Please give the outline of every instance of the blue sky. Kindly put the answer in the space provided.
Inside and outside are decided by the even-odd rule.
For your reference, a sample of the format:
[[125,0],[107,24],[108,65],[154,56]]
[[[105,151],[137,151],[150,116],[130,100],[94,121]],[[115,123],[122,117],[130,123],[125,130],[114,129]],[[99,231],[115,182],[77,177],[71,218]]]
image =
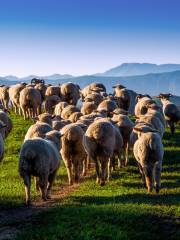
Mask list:
[[11,74],[19,76],[23,76],[31,74],[46,75],[56,73],[67,73],[75,75],[89,74],[98,72],[102,72],[112,67],[119,65],[124,62],[138,62],[167,63],[180,63],[180,0],[35,0],[0,0],[0,75],[2,76]]

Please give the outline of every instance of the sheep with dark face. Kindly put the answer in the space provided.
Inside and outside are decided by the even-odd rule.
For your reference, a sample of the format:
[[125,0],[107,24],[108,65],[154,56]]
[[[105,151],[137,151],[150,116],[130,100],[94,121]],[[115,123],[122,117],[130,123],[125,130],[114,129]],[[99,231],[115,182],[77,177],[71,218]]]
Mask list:
[[60,165],[60,156],[59,152],[60,148],[60,137],[61,137],[60,133],[56,131],[52,131],[44,138],[46,139],[38,138],[30,139],[24,142],[21,149],[20,153],[19,164],[19,175],[23,178],[25,186],[26,201],[26,205],[29,205],[31,201],[30,191],[31,181],[31,176],[36,176],[36,186],[40,189],[42,198],[45,202],[49,197],[50,199],[50,194],[53,183],[58,169]]
[[161,101],[163,105],[163,113],[166,120],[170,128],[172,136],[174,134],[175,130],[175,123],[176,123],[180,122],[180,109],[173,103],[168,99],[171,97],[171,94],[163,94],[161,93],[158,97]]
[[158,193],[160,189],[161,183],[161,173],[163,156],[164,152],[161,138],[159,134],[158,134],[156,130],[149,127],[143,128],[144,127],[140,128],[135,127],[134,130],[137,132],[138,136],[138,140],[135,142],[133,150],[135,158],[138,163],[139,169],[142,176],[142,178],[143,184],[147,186],[148,192],[152,192],[154,186],[157,194]]

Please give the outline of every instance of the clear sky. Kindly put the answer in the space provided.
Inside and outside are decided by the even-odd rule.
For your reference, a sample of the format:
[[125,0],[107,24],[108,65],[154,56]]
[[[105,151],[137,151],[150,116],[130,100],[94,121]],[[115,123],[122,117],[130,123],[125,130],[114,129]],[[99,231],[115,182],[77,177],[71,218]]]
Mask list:
[[0,0],[0,77],[11,74],[19,76],[23,76],[31,74],[46,75],[56,73],[66,73],[75,75],[90,74],[98,72],[102,72],[112,67],[119,65],[124,62],[137,62],[166,63],[180,63],[180,0]]

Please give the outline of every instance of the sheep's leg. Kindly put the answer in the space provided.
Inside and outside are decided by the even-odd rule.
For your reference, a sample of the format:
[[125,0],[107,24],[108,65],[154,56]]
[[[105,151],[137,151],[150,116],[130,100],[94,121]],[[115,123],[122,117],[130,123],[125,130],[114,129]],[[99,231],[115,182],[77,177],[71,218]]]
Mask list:
[[100,174],[99,167],[99,163],[97,158],[95,158],[94,161],[95,161],[95,165],[97,177],[96,182],[99,183],[100,183]]
[[138,166],[142,179],[143,186],[146,187],[146,182],[145,177],[142,166],[141,167],[140,163],[138,163]]
[[46,195],[47,197],[47,191],[48,177],[46,176],[40,176],[39,179],[39,186],[41,194],[43,200],[46,201],[47,199]]
[[72,175],[72,162],[70,161],[64,161],[64,162],[66,166],[68,177],[69,185],[72,185],[73,184]]
[[39,191],[39,181],[38,177],[34,177],[35,185],[37,191]]
[[89,155],[87,157],[87,169],[90,169],[91,165],[91,159]]
[[83,161],[83,170],[82,175],[85,176],[86,176],[88,167],[87,165],[88,163],[87,164],[88,159],[87,161],[87,156],[86,156]]
[[155,164],[154,171],[154,175],[155,187],[156,193],[159,193],[161,184],[161,171],[162,167],[161,169],[161,164]]
[[[118,154],[118,168],[120,168],[124,167],[125,163],[124,158],[123,160],[121,154]],[[125,159],[125,154],[123,149],[123,156]]]
[[25,121],[26,119],[26,113],[24,108],[21,108],[23,115]]
[[128,156],[128,152],[129,148],[128,143],[127,141],[125,144],[125,166],[127,166],[129,161]]
[[107,177],[107,171],[108,159],[105,158],[101,160],[101,180],[100,185],[103,186],[105,185],[105,181]]
[[18,113],[21,117],[22,115],[22,110],[19,106]]
[[80,165],[78,160],[74,159],[74,163],[73,166],[74,164],[74,169],[75,183],[79,183],[80,174],[79,167]]
[[48,180],[47,194],[47,198],[50,199],[51,198],[50,194],[51,196],[51,190],[53,183],[54,183],[57,171],[58,170],[55,171],[49,175]]
[[26,175],[24,178],[25,191],[26,199],[26,204],[27,206],[30,205],[31,200],[30,191],[31,184],[31,180],[30,176]]
[[108,165],[108,173],[107,180],[108,182],[111,178],[112,166],[112,160],[114,159],[114,155],[112,158],[109,158]]
[[167,121],[168,125],[169,125],[171,134],[174,135],[175,131],[175,127],[174,122],[170,121]]
[[41,113],[41,105],[38,106],[37,114],[40,115]]
[[153,170],[152,166],[148,165],[146,165],[143,167],[143,171],[145,175],[146,183],[148,190],[148,192],[152,192],[153,186]]

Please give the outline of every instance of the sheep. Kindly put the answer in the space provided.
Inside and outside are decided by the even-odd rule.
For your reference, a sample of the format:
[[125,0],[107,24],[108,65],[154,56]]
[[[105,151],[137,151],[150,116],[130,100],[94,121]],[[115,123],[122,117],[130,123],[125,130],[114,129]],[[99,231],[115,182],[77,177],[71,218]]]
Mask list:
[[82,89],[81,92],[82,99],[84,100],[85,97],[89,94],[93,93],[97,93],[106,92],[106,87],[101,83],[91,83],[91,84]]
[[47,88],[47,86],[42,83],[37,83],[39,84],[36,84],[34,88],[38,90],[39,90],[39,93],[40,91],[42,101],[46,100],[45,99],[45,96]]
[[67,106],[68,106],[68,103],[66,102],[59,102],[59,103],[55,105],[54,112],[54,113],[57,117],[58,114],[60,116],[62,112],[63,109]]
[[27,132],[25,136],[24,141],[35,138],[35,137],[39,137],[43,138],[46,133],[54,129],[49,125],[50,124],[38,122],[34,124],[30,126],[30,127]]
[[155,104],[155,102],[149,95],[145,95],[139,94],[136,98],[137,102],[135,106],[135,116],[140,116],[138,115],[146,114],[147,110],[146,106],[149,104]]
[[42,198],[45,202],[49,197],[50,199],[50,194],[53,182],[54,182],[57,171],[60,166],[60,156],[59,152],[60,148],[60,140],[61,134],[57,131],[47,135],[46,139],[38,138],[30,139],[25,141],[21,148],[19,160],[19,175],[23,178],[25,187],[26,201],[26,205],[29,205],[31,202],[30,190],[31,182],[31,175],[36,176],[36,187],[40,189]]
[[81,113],[84,115],[90,114],[95,110],[97,109],[97,105],[93,102],[84,102],[81,108]]
[[71,123],[73,123],[69,120],[56,120],[54,121],[53,119],[52,125],[53,129],[59,131],[65,126]]
[[106,112],[108,116],[109,116],[111,112],[115,110],[118,106],[117,105],[114,101],[110,100],[103,100],[98,106],[97,111],[101,113]]
[[161,184],[161,174],[163,155],[164,153],[162,141],[160,136],[155,129],[150,128],[146,127],[146,129],[140,128],[135,127],[134,129],[138,134],[138,140],[135,142],[133,150],[135,158],[138,163],[139,168],[141,175],[142,173],[142,178],[143,184],[147,186],[148,192],[152,192],[154,186],[156,193],[160,193],[159,192]]
[[168,99],[171,97],[171,94],[163,94],[161,93],[158,97],[161,101],[163,105],[163,113],[166,120],[170,128],[170,129],[172,136],[175,132],[175,123],[179,122],[180,120],[180,109],[178,109],[178,107]]
[[37,120],[37,124],[38,122],[42,123],[46,123],[50,125],[51,127],[52,125],[52,119],[55,117],[48,113],[43,113],[39,115],[32,119]]
[[[60,152],[62,156],[62,158],[65,164],[67,171],[69,183],[69,185],[73,185],[73,175],[72,171],[74,170],[74,180],[77,184],[78,183],[80,178],[80,173],[83,163],[84,160],[85,162],[86,154],[83,145],[83,138],[84,132],[81,127],[76,124],[73,124],[73,123],[66,126],[60,131],[62,135],[61,142],[62,140],[62,147]],[[83,172],[85,171],[83,168]],[[84,166],[85,168],[85,163]]]
[[160,106],[156,104],[148,104],[146,105],[147,111],[147,113],[145,114],[151,115],[155,117],[159,118],[159,119],[163,125],[165,129],[166,125],[166,122],[164,116],[162,112],[161,106]]
[[129,160],[129,142],[131,133],[134,126],[134,124],[127,115],[119,114],[114,114],[112,118],[111,119],[118,127],[121,133],[123,140],[124,157],[125,161],[124,162],[125,167],[128,164]]
[[120,85],[113,86],[115,94],[116,100],[117,98],[117,103],[118,107],[122,108],[127,111],[128,111],[130,104],[130,99],[131,101],[129,91],[124,86],[119,84]]
[[9,86],[1,85],[0,88],[0,100],[2,103],[4,107],[4,108],[8,109],[10,107],[8,106],[9,100]]
[[80,110],[76,107],[73,105],[69,105],[67,106],[62,110],[61,117],[65,120],[69,118],[72,113],[76,112],[80,112]]
[[25,88],[20,92],[20,96],[19,100],[21,109],[24,117],[24,119],[37,116],[38,115],[41,113],[41,103],[42,101],[40,92],[36,89],[29,87],[31,88]]
[[19,114],[17,113],[21,114],[19,99],[20,97],[20,92],[24,89],[26,85],[25,83],[20,83],[22,84],[18,84],[10,87],[9,90],[9,94],[10,100],[16,114]]
[[60,97],[60,87],[58,86],[48,86],[46,90],[45,96],[49,96],[56,95]]
[[[111,165],[111,159],[113,156],[116,146],[117,138],[119,137],[120,139],[120,134],[118,130],[109,122],[105,120],[104,121],[100,119],[100,120],[94,122],[90,125],[89,126],[84,136],[83,141],[84,146],[89,158],[94,160],[96,168],[97,180],[97,184],[98,182],[101,186],[105,185],[106,178],[110,179]],[[120,155],[120,145],[118,149],[118,155]],[[101,167],[101,173],[100,175],[99,167],[99,163]],[[107,167],[108,169],[108,175],[107,172]]]
[[1,162],[4,156],[4,137],[3,136],[5,135],[5,131],[3,130],[7,127],[6,126],[1,120],[0,122],[0,162]]
[[84,102],[94,102],[95,105],[96,103],[97,107],[103,100],[103,96],[100,94],[95,92],[91,92],[93,93],[87,95],[84,99]]
[[8,116],[7,111],[8,110],[0,110],[0,119],[6,126],[4,129],[3,139],[4,138],[6,138],[11,131],[13,127],[13,124],[11,118]]
[[60,88],[62,99],[68,103],[72,105],[76,105],[78,101],[78,100],[80,97],[80,93],[79,89],[80,90],[79,86],[76,85],[70,82],[62,84]]
[[160,118],[158,118],[154,116],[149,114],[144,114],[146,115],[140,115],[136,121],[137,122],[142,122],[151,124],[155,130],[156,129],[159,133],[162,138],[165,131],[165,128],[159,119]]
[[82,115],[83,117],[83,114],[79,112],[75,112],[73,113],[69,116],[69,120],[73,123],[77,122]]
[[53,114],[54,110],[54,109],[56,105],[57,104],[61,101],[60,97],[56,95],[52,95],[50,96],[46,96],[45,101],[44,108],[45,106],[45,111],[51,114]]

